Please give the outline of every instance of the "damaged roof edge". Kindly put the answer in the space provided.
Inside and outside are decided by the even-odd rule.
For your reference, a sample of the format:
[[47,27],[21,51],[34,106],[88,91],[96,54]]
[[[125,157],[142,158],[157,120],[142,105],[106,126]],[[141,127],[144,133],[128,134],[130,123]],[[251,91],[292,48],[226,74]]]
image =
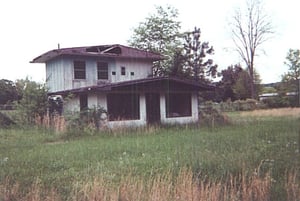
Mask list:
[[66,55],[84,56],[95,57],[105,57],[124,58],[128,58],[143,59],[156,61],[166,59],[160,54],[156,53],[138,49],[133,47],[126,46],[117,44],[113,45],[109,45],[89,46],[80,47],[64,48],[51,50],[33,59],[30,63],[44,63],[59,56]]

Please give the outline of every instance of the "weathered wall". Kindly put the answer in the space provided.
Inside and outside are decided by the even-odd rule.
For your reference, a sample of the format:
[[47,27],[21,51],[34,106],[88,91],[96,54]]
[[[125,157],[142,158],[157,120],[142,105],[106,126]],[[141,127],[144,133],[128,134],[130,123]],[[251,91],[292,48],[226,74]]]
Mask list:
[[[100,59],[80,57],[61,57],[61,58],[50,61],[46,63],[46,81],[50,92],[60,91],[83,87],[96,85],[102,82],[117,82],[135,79],[140,79],[148,77],[152,72],[152,62],[148,61],[121,59],[117,60],[107,59]],[[82,60],[86,61],[86,79],[74,79],[74,72],[73,61],[76,60]],[[99,61],[108,62],[108,80],[98,80],[97,75],[97,62]],[[121,75],[121,67],[125,67],[126,71],[126,75]],[[112,73],[115,72],[115,75]]]

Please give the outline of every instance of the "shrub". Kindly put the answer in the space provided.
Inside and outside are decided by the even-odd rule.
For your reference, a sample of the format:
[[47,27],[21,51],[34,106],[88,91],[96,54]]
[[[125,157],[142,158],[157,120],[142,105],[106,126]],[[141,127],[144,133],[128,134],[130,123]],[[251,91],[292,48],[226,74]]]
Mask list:
[[219,104],[214,103],[210,101],[208,102],[206,102],[205,105],[201,106],[199,112],[200,124],[214,127],[216,125],[222,125],[230,123],[226,115],[221,112]]
[[12,119],[11,121],[11,118],[4,114],[0,112],[0,127],[2,128],[12,126],[10,125],[15,125],[15,123]]
[[106,127],[106,120],[107,114],[106,110],[102,107],[98,106],[100,107],[89,108],[83,111],[79,112],[73,112],[69,114],[66,115],[67,123],[67,132],[68,134],[77,135],[83,135],[84,133],[88,133],[93,134],[101,129]]

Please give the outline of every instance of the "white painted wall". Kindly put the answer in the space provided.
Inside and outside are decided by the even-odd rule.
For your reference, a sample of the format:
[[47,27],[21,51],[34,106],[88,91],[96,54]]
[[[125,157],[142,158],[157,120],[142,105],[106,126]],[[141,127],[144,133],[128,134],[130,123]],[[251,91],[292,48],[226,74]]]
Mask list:
[[191,99],[192,98],[191,102],[192,116],[188,117],[175,117],[167,118],[166,111],[166,101],[165,94],[161,94],[160,101],[161,120],[161,123],[166,124],[183,124],[194,123],[198,121],[198,100],[197,95],[196,93],[192,93]]
[[[125,81],[129,80],[146,78],[150,75],[152,74],[152,62],[147,61],[135,60],[128,60],[122,59],[116,61],[115,69],[116,75],[114,76],[112,76],[111,81],[114,82]],[[126,71],[126,73],[125,75],[121,75],[121,67],[125,67]],[[135,75],[131,75],[131,72],[135,73],[133,74]]]

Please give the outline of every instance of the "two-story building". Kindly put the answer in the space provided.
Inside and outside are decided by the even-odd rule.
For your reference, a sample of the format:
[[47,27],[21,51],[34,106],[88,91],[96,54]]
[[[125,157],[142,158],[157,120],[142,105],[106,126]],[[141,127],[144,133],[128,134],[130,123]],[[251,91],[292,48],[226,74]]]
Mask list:
[[108,126],[112,127],[117,126],[141,126],[150,123],[189,123],[198,121],[198,100],[197,95],[200,90],[209,90],[213,87],[188,80],[184,80],[173,77],[152,77],[152,70],[153,62],[158,61],[164,58],[159,54],[121,45],[101,45],[99,46],[80,47],[56,49],[45,53],[37,57],[30,62],[35,63],[46,63],[46,84],[49,90],[49,95],[60,95],[65,96],[72,94],[72,99],[64,102],[64,112],[71,111],[79,111],[87,108],[102,107],[108,112]]

